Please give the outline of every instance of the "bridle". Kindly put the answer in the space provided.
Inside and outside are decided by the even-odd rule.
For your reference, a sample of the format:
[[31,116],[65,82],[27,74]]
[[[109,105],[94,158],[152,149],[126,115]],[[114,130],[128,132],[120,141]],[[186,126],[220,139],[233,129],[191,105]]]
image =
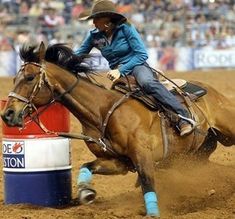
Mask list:
[[[24,115],[25,110],[28,109],[30,118],[27,122],[24,123],[24,126],[29,123],[33,121],[37,123],[42,130],[47,133],[52,133],[52,131],[47,130],[45,126],[42,123],[39,118],[40,114],[41,114],[51,105],[56,101],[60,99],[65,95],[73,90],[74,86],[75,88],[78,83],[79,79],[77,76],[77,81],[73,84],[66,90],[61,94],[57,95],[59,96],[54,96],[52,88],[52,86],[49,81],[47,75],[44,65],[39,63],[33,62],[26,62],[22,64],[20,69],[18,73],[19,74],[24,71],[26,66],[30,64],[31,65],[35,65],[33,66],[39,67],[39,79],[37,83],[33,87],[31,95],[28,98],[16,93],[16,92],[11,91],[8,95],[8,97],[11,97],[25,103],[25,105],[20,113]],[[36,96],[44,84],[45,85],[46,85],[50,91],[52,95],[51,94],[52,98],[39,112],[33,101],[33,100]],[[34,113],[35,111],[35,115],[31,115]]]
[[[37,109],[36,107],[33,103],[33,100],[37,94],[40,90],[43,85],[46,84],[52,94],[52,91],[51,86],[47,78],[46,72],[43,66],[43,64],[41,64],[34,62],[26,62],[22,64],[20,69],[18,73],[19,74],[24,71],[26,66],[30,64],[31,65],[33,65],[39,67],[39,77],[40,77],[38,81],[34,86],[32,90],[31,94],[28,98],[16,93],[12,91],[8,94],[8,98],[9,97],[15,98],[25,103],[25,105],[22,110],[22,112],[23,114],[26,109],[29,109],[29,114],[31,115],[34,109],[37,113]],[[49,102],[50,104],[51,105],[53,101],[54,103],[53,99]]]

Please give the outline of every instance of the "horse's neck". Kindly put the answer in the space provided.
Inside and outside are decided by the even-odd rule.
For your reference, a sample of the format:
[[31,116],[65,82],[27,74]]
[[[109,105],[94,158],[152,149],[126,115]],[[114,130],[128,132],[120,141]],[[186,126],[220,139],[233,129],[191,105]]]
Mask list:
[[[112,105],[118,97],[108,90],[102,88],[83,79],[79,78],[77,86],[72,89],[69,93],[63,96],[61,101],[63,105],[65,105],[76,118],[81,122],[84,127],[95,127],[98,129],[100,129],[105,116]],[[75,82],[74,77],[70,75],[60,74],[64,76],[55,77],[60,86],[57,89],[57,93],[61,94],[70,88]]]

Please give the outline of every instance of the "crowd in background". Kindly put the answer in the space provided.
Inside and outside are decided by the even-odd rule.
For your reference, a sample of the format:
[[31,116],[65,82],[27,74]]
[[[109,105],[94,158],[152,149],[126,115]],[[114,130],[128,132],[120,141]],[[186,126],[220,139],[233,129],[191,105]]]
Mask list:
[[[126,16],[131,22],[135,24],[139,31],[142,35],[148,47],[170,48],[175,47],[184,47],[184,46],[196,48],[201,47],[215,48],[222,49],[235,47],[235,0],[138,0],[114,0],[118,7],[118,11]],[[24,42],[43,41],[50,43],[65,42],[73,47],[77,47],[85,35],[88,29],[92,27],[92,22],[82,21],[78,21],[78,16],[86,9],[91,8],[92,0],[59,0],[55,1],[51,0],[0,0],[0,51],[7,51],[15,49]]]

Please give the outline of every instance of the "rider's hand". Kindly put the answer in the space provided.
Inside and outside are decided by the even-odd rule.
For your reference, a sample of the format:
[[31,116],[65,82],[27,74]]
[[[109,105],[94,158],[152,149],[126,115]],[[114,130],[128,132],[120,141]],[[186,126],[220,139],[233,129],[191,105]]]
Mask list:
[[115,70],[110,70],[107,74],[107,78],[111,80],[112,81],[114,81],[118,79],[119,77],[120,79],[121,74],[119,70],[117,69],[113,69]]

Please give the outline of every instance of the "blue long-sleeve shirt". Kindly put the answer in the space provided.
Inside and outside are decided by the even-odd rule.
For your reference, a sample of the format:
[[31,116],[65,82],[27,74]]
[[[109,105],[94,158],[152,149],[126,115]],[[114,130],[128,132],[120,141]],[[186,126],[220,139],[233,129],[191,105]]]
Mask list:
[[128,23],[124,23],[114,29],[113,37],[110,43],[104,33],[96,29],[90,31],[88,35],[83,42],[80,48],[74,52],[76,55],[89,54],[92,48],[94,47],[100,50],[103,57],[107,59],[108,62],[111,69],[118,68],[122,76],[131,73],[131,72],[135,66],[143,64],[148,58],[148,55],[144,44],[139,34],[133,25]]

